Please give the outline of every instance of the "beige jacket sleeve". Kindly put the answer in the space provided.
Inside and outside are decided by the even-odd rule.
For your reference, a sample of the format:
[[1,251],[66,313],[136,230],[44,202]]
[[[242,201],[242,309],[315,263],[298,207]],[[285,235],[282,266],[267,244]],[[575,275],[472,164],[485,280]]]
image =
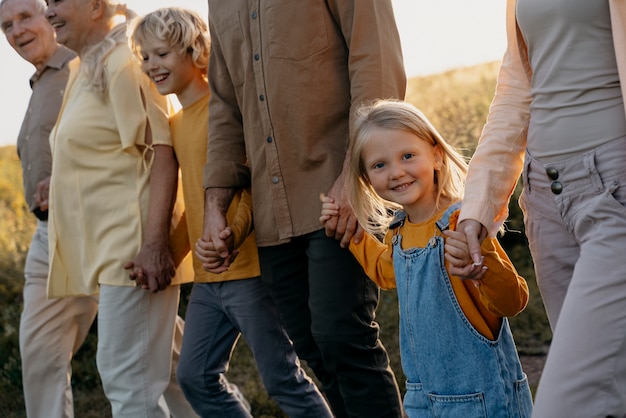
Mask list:
[[479,143],[470,163],[462,209],[459,220],[474,219],[482,223],[493,237],[508,215],[508,203],[522,170],[529,122],[531,97],[530,90],[531,71],[527,57],[526,48],[522,35],[518,28],[515,16],[515,0],[507,0],[507,37],[508,45],[499,71],[494,99],[491,104],[486,124],[483,129]]

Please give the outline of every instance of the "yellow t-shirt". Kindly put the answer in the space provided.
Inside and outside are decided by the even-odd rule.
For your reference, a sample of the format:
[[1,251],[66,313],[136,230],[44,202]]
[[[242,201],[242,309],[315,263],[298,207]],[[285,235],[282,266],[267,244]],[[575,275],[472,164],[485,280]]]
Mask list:
[[[502,317],[516,315],[524,309],[528,300],[528,288],[525,279],[518,275],[514,267],[496,239],[485,239],[482,245],[482,253],[485,258],[484,263],[488,269],[478,289],[471,280],[462,280],[454,275],[450,277],[452,287],[460,306],[468,320],[477,331],[490,340],[495,340],[498,335]],[[365,234],[364,239],[357,245],[350,243],[350,249],[364,269],[367,275],[383,289],[396,288],[392,256],[392,239],[394,231],[390,229],[382,243],[369,234]],[[415,247],[425,247],[432,237],[440,234],[435,222],[443,215],[439,213],[428,221],[420,224],[414,224],[406,220],[397,232],[402,235],[402,245],[404,249]],[[450,228],[455,229],[459,212],[455,211],[450,218]],[[445,269],[449,270],[448,262]]]
[[[202,235],[204,215],[204,203],[203,170],[206,163],[208,128],[208,103],[210,95],[208,94],[196,102],[182,109],[170,119],[170,124],[173,146],[180,167],[185,208],[185,217],[189,240],[192,248]],[[193,264],[195,276],[194,282],[218,282],[256,277],[260,275],[260,271],[252,221],[252,203],[250,194],[247,189],[236,193],[227,213],[228,222],[233,230],[235,238],[235,246],[240,252],[235,261],[225,273],[215,274],[204,271],[200,262],[197,257],[193,256]]]
[[[126,44],[115,46],[105,62],[109,85],[104,100],[91,90],[78,62],[73,63],[59,118],[50,138],[54,161],[51,178],[49,224],[50,271],[48,293],[50,297],[93,294],[98,293],[98,284],[122,286],[136,286],[122,266],[134,258],[142,246],[149,201],[150,160],[143,154],[146,149],[145,134],[148,121],[152,132],[152,145],[171,145],[166,100],[159,94],[145,75]],[[181,283],[178,276],[171,283]]]

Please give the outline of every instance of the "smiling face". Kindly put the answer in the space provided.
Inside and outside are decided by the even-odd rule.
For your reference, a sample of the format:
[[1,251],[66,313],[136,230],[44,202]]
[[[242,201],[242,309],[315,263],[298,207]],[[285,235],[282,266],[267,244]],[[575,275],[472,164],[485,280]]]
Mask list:
[[150,78],[155,85],[157,89],[162,95],[171,94],[176,94],[182,105],[186,106],[195,100],[196,81],[202,80],[203,74],[202,70],[194,65],[192,57],[190,53],[180,52],[179,48],[170,46],[167,42],[159,39],[152,35],[146,34],[139,47],[139,51],[142,61],[142,69]]
[[48,7],[46,11],[46,16],[56,33],[57,42],[64,45],[80,54],[93,43],[90,39],[92,36],[94,28],[94,21],[92,18],[92,13],[93,9],[91,0],[46,0]]
[[366,175],[374,190],[384,199],[402,205],[412,222],[420,222],[428,220],[435,210],[437,194],[437,188],[435,182],[435,170],[440,167],[442,159],[442,153],[440,148],[419,138],[413,133],[403,130],[374,128],[370,133],[367,142],[362,149],[361,158]]
[[5,0],[0,9],[0,25],[9,43],[19,55],[39,69],[43,66],[54,52],[57,46],[53,29],[45,18],[43,7],[34,0]]

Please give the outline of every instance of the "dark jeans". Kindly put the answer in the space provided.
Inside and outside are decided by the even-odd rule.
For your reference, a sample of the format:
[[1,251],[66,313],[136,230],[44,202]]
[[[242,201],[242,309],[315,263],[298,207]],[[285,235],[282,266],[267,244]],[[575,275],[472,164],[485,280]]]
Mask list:
[[294,418],[327,418],[332,415],[320,393],[301,367],[266,287],[258,278],[213,283],[194,283],[186,313],[186,321],[181,354],[177,372],[177,377],[185,396],[200,417],[251,417],[240,400],[234,394],[225,376],[233,349],[241,333],[252,351],[265,389],[285,413]]
[[402,417],[403,413],[398,387],[385,349],[378,338],[379,328],[374,321],[375,311],[378,303],[379,289],[364,273],[357,261],[347,249],[342,249],[334,238],[325,237],[324,230],[294,238],[290,243],[275,246],[259,248],[262,278],[268,287],[299,357],[307,361],[321,383],[323,391],[337,417]]

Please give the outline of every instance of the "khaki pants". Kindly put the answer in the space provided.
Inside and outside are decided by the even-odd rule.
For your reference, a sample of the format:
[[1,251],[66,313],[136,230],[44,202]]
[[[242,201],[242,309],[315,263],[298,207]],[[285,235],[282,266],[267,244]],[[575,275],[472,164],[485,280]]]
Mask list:
[[105,393],[111,404],[113,418],[169,418],[170,414],[176,418],[197,417],[185,399],[172,372],[176,367],[182,339],[182,321],[177,315],[180,287],[172,286],[155,294],[137,287],[100,285],[100,305],[98,317],[98,343],[97,364]]
[[28,418],[74,418],[73,401],[71,382],[71,359],[83,342],[96,315],[97,305],[97,297],[73,297],[53,299],[47,299],[48,247],[47,222],[39,221],[28,252],[25,267],[25,281],[23,293],[24,307],[21,315],[19,336],[24,398]]
[[626,256],[626,138],[621,138],[599,147],[593,151],[562,162],[542,164],[527,154],[524,173],[524,190],[519,200],[525,216],[526,232],[534,262],[538,283],[554,335],[536,397],[533,418],[588,418],[623,417],[626,413],[626,269],[623,264]]

